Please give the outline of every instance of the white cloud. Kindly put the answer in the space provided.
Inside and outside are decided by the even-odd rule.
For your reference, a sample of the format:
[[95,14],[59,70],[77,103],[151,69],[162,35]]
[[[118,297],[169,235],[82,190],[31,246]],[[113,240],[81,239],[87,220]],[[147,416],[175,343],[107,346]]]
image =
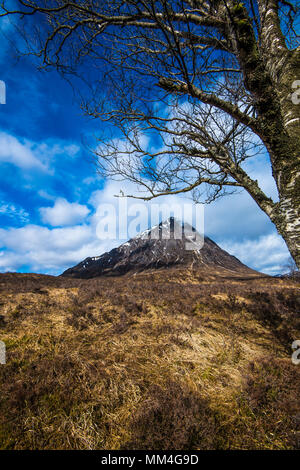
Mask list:
[[45,200],[55,201],[56,197],[48,193],[48,192],[44,190],[40,190],[39,189],[38,194],[41,198],[47,199]]
[[0,162],[4,162],[11,163],[23,169],[28,169],[35,168],[42,171],[46,171],[47,169],[46,165],[39,160],[32,149],[32,145],[27,141],[21,142],[15,137],[11,135],[4,133],[0,133]]
[[39,209],[41,216],[43,222],[48,224],[52,226],[64,226],[76,224],[82,222],[86,218],[90,211],[87,206],[76,203],[69,203],[66,199],[62,198],[58,198],[55,202],[54,207],[43,207]]
[[89,185],[97,183],[100,183],[101,179],[100,175],[96,175],[94,176],[86,177],[82,182],[84,183],[82,184]]
[[29,215],[22,207],[9,203],[2,203],[0,206],[0,214],[3,214],[11,218],[21,222],[25,223],[29,222]]
[[251,178],[258,181],[260,188],[264,191],[267,196],[271,197],[274,201],[278,201],[278,193],[275,181],[272,175],[272,168],[271,168],[269,156],[265,154],[246,160],[244,167],[245,170]]
[[32,272],[42,272],[50,274],[59,274],[65,269],[75,264],[89,256],[102,253],[110,249],[114,246],[110,240],[104,241],[97,239],[94,227],[86,225],[70,227],[49,229],[48,228],[35,225],[28,225],[22,228],[0,229],[0,271],[14,271],[18,270],[23,266],[30,266]]
[[259,237],[254,240],[245,239],[238,242],[226,242],[221,244],[222,248],[234,255],[247,265],[262,272],[269,274],[276,274],[282,271],[290,255],[286,246],[282,238],[275,233],[273,233]]
[[21,249],[26,252],[27,251],[34,250],[34,246],[38,248],[45,247],[45,252],[48,247],[54,246],[59,249],[68,249],[72,250],[85,243],[90,240],[91,234],[91,228],[87,225],[71,227],[50,229],[36,225],[28,225],[21,228],[0,229],[0,244],[7,249],[19,251]]
[[44,160],[48,161],[52,161],[54,157],[62,155],[66,158],[67,157],[74,158],[78,156],[80,149],[79,145],[74,144],[70,144],[64,141],[50,139],[45,142],[39,143],[34,143],[33,145],[35,150]]
[[50,164],[54,162],[56,157],[62,155],[65,157],[75,158],[79,153],[80,147],[74,144],[70,144],[60,140],[56,141],[50,140],[41,143],[19,138],[4,132],[0,132],[0,162],[6,163],[10,163],[24,170],[35,169],[44,172],[51,173]]
[[261,235],[265,235],[275,229],[265,212],[261,211],[253,199],[244,190],[239,194],[231,195],[219,199],[215,202],[205,206],[205,233],[209,236],[216,238],[218,242],[225,239],[237,240],[241,239],[256,239]]

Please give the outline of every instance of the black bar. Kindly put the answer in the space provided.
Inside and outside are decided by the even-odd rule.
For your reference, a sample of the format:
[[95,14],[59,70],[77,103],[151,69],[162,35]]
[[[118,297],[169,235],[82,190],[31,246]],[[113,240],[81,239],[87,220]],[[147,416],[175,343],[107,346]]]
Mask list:
[[[299,456],[299,451],[270,451],[266,450],[260,451],[165,451],[111,451],[107,450],[99,451],[32,451],[7,451],[5,450],[0,452],[0,461],[4,460],[11,463],[21,463],[22,465],[31,462],[43,465],[60,464],[64,464],[69,465],[73,463],[78,467],[83,466],[83,470],[91,470],[103,468],[120,466],[124,468],[135,468],[159,466],[161,467],[170,466],[175,467],[182,466],[187,467],[208,469],[215,464],[240,464],[241,461],[248,464],[260,461],[260,463],[276,459],[277,464],[281,462],[286,465],[287,461],[290,457],[294,458]],[[90,465],[94,467],[85,467]]]

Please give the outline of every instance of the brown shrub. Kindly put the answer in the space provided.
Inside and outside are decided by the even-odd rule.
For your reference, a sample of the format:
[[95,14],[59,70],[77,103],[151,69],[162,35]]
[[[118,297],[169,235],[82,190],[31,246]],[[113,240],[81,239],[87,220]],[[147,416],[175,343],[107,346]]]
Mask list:
[[276,447],[276,441],[285,448],[300,449],[300,402],[299,398],[300,382],[300,368],[294,365],[290,360],[269,358],[265,358],[258,362],[251,362],[245,377],[245,385],[242,395],[242,399],[250,411],[253,417],[248,428],[248,439],[253,447],[266,446],[268,440],[274,442]]
[[291,344],[298,336],[300,329],[300,319],[299,315],[300,307],[300,295],[296,290],[291,292],[287,290],[288,291],[263,292],[259,291],[250,293],[248,298],[251,300],[251,304],[247,307],[249,312],[253,314],[255,318],[263,324],[267,326],[285,347],[288,350],[290,350]]
[[125,444],[124,449],[161,450],[189,450],[194,448],[209,449],[213,447],[215,427],[214,418],[207,401],[184,386],[175,382],[169,382],[164,389],[157,385],[153,385],[149,388],[147,396],[140,404],[132,418],[131,425],[132,438],[129,442]]

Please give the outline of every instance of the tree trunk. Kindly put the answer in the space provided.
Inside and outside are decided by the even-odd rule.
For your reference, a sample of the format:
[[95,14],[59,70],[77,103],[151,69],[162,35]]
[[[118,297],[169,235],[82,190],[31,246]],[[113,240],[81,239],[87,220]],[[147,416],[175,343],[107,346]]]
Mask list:
[[300,75],[300,51],[299,49],[290,54],[289,60],[286,63],[286,70],[282,72],[278,83],[277,92],[280,102],[281,117],[286,136],[282,135],[277,137],[278,141],[276,146],[278,150],[276,152],[273,168],[273,174],[276,181],[279,194],[279,199],[278,212],[279,220],[275,223],[278,228],[280,234],[282,235],[297,266],[300,270],[300,105],[293,101],[292,96],[292,85]]
[[281,205],[284,212],[280,218],[279,222],[277,217],[275,222],[275,224],[279,233],[281,234],[285,241],[290,253],[296,264],[299,270],[300,268],[300,211],[294,208],[289,200],[285,200]]
[[235,31],[238,57],[244,74],[245,85],[254,98],[260,124],[260,136],[268,151],[272,165],[273,175],[276,182],[280,201],[272,206],[266,201],[264,206],[258,198],[255,191],[253,196],[258,204],[270,218],[285,241],[293,258],[300,270],[300,103],[293,99],[294,86],[300,75],[300,48],[290,51],[286,46],[280,26],[278,11],[278,2],[274,0],[257,0],[262,23],[261,36],[261,46],[258,48],[251,24],[248,20],[246,9],[238,5],[233,12],[236,16],[235,25]]
[[283,180],[280,185],[281,189],[280,199],[270,217],[277,229],[284,239],[286,243],[291,255],[300,270],[300,167],[292,173],[285,174],[284,171],[282,176]]

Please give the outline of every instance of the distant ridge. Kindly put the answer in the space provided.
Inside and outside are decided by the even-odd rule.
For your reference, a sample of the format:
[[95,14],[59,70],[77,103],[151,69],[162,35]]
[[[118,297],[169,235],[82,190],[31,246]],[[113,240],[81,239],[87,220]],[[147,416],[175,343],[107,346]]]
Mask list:
[[[76,278],[92,278],[104,275],[108,276],[117,275],[121,275],[133,271],[137,272],[152,268],[165,268],[178,265],[197,266],[211,266],[220,267],[234,271],[251,272],[255,272],[242,263],[235,257],[223,250],[214,242],[209,237],[204,237],[204,243],[202,248],[198,249],[197,245],[194,241],[196,250],[186,250],[186,243],[193,243],[191,237],[191,233],[195,234],[194,238],[196,237],[201,238],[194,228],[171,217],[167,220],[145,231],[116,248],[99,256],[93,257],[89,257],[75,266],[63,272],[61,276]],[[174,234],[182,233],[182,238],[174,238]]]

